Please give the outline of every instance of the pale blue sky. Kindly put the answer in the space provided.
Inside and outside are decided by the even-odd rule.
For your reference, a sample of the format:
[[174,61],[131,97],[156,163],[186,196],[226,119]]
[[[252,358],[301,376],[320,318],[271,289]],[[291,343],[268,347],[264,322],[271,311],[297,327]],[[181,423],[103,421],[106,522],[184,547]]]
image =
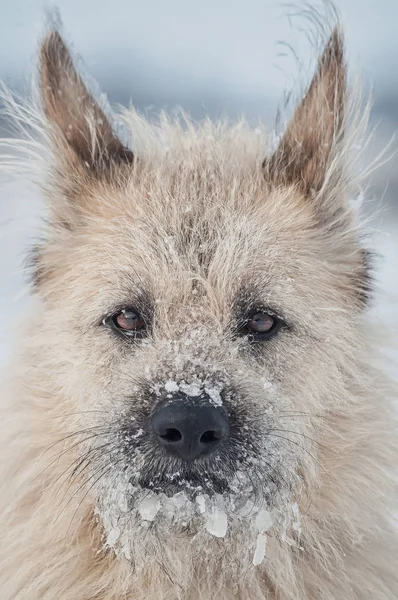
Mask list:
[[[308,66],[310,50],[306,37],[299,29],[305,25],[303,19],[294,16],[290,23],[285,14],[305,5],[301,0],[291,1],[289,9],[282,0],[167,0],[113,0],[59,0],[57,4],[63,20],[67,38],[83,57],[88,70],[115,101],[127,101],[131,96],[140,107],[154,104],[156,108],[180,104],[200,115],[203,103],[215,114],[225,110],[233,114],[242,111],[251,116],[263,116],[280,101],[283,90],[291,88],[299,69],[291,53],[277,42],[288,42],[293,45],[304,65]],[[349,58],[353,68],[361,70],[366,83],[373,81],[377,102],[398,93],[398,0],[337,0],[346,33]],[[42,26],[45,3],[40,0],[0,0],[0,77],[15,85],[21,85],[31,68]]]

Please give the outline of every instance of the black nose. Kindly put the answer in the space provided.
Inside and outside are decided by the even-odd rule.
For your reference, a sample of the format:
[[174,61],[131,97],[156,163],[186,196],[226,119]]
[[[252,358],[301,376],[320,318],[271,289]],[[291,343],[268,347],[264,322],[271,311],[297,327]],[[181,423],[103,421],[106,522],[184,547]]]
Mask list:
[[195,398],[186,397],[159,403],[153,412],[151,420],[153,432],[158,442],[168,453],[188,461],[207,455],[214,451],[228,435],[228,417],[224,410],[200,399],[195,403]]

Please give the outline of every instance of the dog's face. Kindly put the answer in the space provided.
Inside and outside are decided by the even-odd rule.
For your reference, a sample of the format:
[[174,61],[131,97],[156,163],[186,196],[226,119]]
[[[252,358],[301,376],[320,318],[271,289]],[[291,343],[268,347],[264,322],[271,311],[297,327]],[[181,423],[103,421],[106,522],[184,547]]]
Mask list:
[[263,162],[263,136],[244,127],[193,126],[164,123],[157,133],[162,139],[156,147],[156,129],[146,125],[148,140],[133,156],[113,134],[106,117],[82,84],[58,35],[52,33],[43,44],[41,70],[44,107],[55,152],[52,194],[52,221],[48,239],[36,256],[37,288],[44,302],[43,330],[51,347],[52,377],[69,410],[62,417],[65,434],[80,434],[71,438],[76,456],[72,479],[89,491],[107,530],[108,541],[129,556],[141,530],[150,524],[158,536],[172,528],[194,535],[205,526],[209,535],[223,536],[244,519],[250,524],[256,514],[258,532],[278,523],[287,529],[297,515],[296,504],[312,494],[327,460],[327,440],[334,426],[327,416],[335,413],[344,394],[357,337],[356,322],[366,293],[366,269],[346,206],[343,146],[345,79],[340,36],[335,32],[321,58],[318,73],[273,156]]

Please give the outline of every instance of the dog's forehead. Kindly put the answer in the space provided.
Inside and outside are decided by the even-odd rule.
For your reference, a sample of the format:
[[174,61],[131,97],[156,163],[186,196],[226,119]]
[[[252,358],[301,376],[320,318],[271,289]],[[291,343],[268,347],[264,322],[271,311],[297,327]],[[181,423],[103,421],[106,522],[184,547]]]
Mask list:
[[208,204],[196,205],[192,202],[188,211],[184,206],[181,197],[169,195],[167,199],[148,197],[144,200],[140,194],[139,207],[132,197],[124,198],[125,210],[122,220],[119,215],[98,221],[98,234],[87,236],[88,248],[84,250],[85,257],[92,257],[92,271],[103,292],[104,301],[108,304],[130,304],[143,293],[149,301],[156,302],[159,307],[197,305],[210,300],[215,311],[225,308],[224,313],[230,313],[232,306],[250,301],[277,307],[286,305],[286,294],[292,295],[292,286],[305,284],[305,272],[310,269],[309,255],[313,252],[307,231],[313,227],[311,211],[303,208],[304,200],[288,190],[266,190],[264,183],[261,195],[241,198],[217,197],[210,199]]
[[256,249],[261,253],[266,249],[268,253],[274,248],[279,252],[286,245],[291,248],[293,239],[305,246],[309,239],[308,232],[314,229],[314,208],[310,200],[305,198],[293,188],[267,186],[262,174],[233,173],[228,171],[224,174],[216,173],[209,182],[207,173],[196,176],[190,172],[191,178],[186,175],[183,181],[172,178],[161,183],[144,180],[117,194],[115,199],[107,197],[101,208],[101,216],[98,221],[102,240],[107,241],[130,253],[136,249],[141,252],[141,240],[145,241],[145,257],[153,252],[155,258],[162,259],[166,256],[182,257],[208,254],[208,261],[217,250],[225,252],[227,247],[232,254],[236,250],[242,255]]
[[166,187],[156,191],[156,195],[147,190],[145,198],[141,190],[126,192],[117,203],[123,211],[122,219],[120,214],[108,216],[98,221],[98,236],[90,236],[89,243],[95,245],[92,254],[101,265],[108,264],[114,272],[131,266],[142,277],[159,279],[158,270],[178,278],[181,274],[193,278],[217,279],[216,275],[222,273],[231,278],[247,278],[250,273],[255,277],[265,269],[283,271],[287,275],[290,267],[295,270],[299,257],[308,254],[313,239],[307,233],[313,230],[313,213],[311,205],[290,189],[267,189],[264,183],[260,189],[253,186],[242,185],[238,191],[238,181],[234,190],[217,189],[214,194],[198,197],[195,185],[173,193]]

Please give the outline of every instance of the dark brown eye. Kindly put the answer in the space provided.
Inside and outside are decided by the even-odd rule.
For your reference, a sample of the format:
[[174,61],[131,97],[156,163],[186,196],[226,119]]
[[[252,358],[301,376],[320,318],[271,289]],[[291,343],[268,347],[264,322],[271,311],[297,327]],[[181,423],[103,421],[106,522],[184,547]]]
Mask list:
[[251,317],[248,321],[247,325],[249,330],[254,333],[266,333],[270,331],[273,327],[275,323],[275,318],[267,313],[262,312],[258,312]]
[[246,333],[250,335],[251,340],[256,341],[264,340],[269,338],[276,334],[279,330],[282,323],[277,317],[265,311],[256,311],[251,314],[247,320],[245,327]]
[[113,328],[117,330],[126,335],[133,336],[144,328],[145,325],[143,320],[139,314],[133,309],[124,309],[118,313],[114,315],[110,319],[110,323]]

